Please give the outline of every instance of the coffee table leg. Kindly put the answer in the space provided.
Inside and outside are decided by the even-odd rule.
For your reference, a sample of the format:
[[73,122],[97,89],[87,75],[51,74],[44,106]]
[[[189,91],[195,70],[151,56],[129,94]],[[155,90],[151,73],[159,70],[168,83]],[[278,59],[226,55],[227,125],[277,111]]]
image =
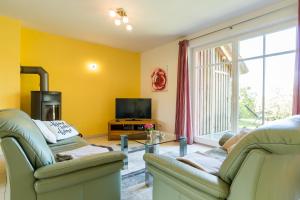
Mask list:
[[[145,170],[145,184],[148,188],[151,184],[152,186],[153,178],[149,172],[147,168],[147,164],[146,163]],[[145,144],[145,153],[158,153],[158,146],[156,145],[151,145]]]
[[155,145],[145,144],[145,153],[151,153],[158,154],[159,152],[159,145],[157,144]]
[[180,157],[182,157],[186,155],[187,153],[187,142],[186,137],[182,136],[179,138],[180,146]]
[[126,135],[120,135],[121,139],[121,151],[125,153],[126,157],[123,162],[124,162],[123,170],[124,169],[128,169],[128,136]]

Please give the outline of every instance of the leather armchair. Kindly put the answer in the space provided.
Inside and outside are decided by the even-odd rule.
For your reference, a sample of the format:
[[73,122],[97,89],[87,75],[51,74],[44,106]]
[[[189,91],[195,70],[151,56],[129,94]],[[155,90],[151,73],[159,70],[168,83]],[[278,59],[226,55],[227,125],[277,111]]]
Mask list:
[[253,131],[239,142],[231,152],[227,155],[221,167],[217,176],[205,172],[197,169],[173,159],[161,155],[145,154],[144,158],[147,163],[148,169],[153,176],[153,200],[215,200],[219,199],[238,200],[300,200],[300,116],[294,116],[294,117],[263,126]]
[[124,154],[120,152],[110,152],[62,162],[56,162],[52,153],[71,149],[88,144],[82,138],[73,138],[68,141],[64,141],[54,145],[48,145],[42,135],[29,116],[22,112],[17,110],[0,110],[0,128],[1,146],[5,157],[7,168],[9,186],[10,190],[9,194],[11,200],[31,200],[35,199],[40,200],[97,200],[101,199],[106,200],[117,200],[121,198],[120,171],[123,165]]

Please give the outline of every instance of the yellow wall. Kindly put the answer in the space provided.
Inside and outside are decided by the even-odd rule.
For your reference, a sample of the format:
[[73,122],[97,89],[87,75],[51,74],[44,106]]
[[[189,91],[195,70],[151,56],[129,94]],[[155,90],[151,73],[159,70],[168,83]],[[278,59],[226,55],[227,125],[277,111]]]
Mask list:
[[[42,66],[49,74],[50,91],[62,91],[62,115],[63,119],[70,123],[75,125],[84,135],[91,135],[101,133],[107,133],[107,122],[114,118],[115,106],[114,98],[119,97],[140,97],[140,54],[128,51],[90,43],[64,37],[37,31],[32,29],[22,28],[21,33],[21,64],[29,66]],[[30,90],[39,90],[39,80],[37,75],[21,75],[21,108],[29,113],[30,109]],[[98,71],[92,72],[87,68],[90,63],[98,63]]]
[[20,108],[20,69],[19,67],[20,63],[20,34],[21,26],[19,22],[14,20],[9,19],[5,17],[0,16],[0,109],[11,108]]

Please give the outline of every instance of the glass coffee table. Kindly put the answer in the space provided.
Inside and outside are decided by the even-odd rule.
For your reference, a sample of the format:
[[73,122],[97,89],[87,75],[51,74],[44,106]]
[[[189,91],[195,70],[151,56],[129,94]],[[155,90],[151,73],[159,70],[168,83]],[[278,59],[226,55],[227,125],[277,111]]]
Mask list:
[[[150,153],[159,154],[159,145],[164,143],[173,142],[177,141],[176,138],[175,134],[165,133],[159,131],[155,131],[151,134],[147,134],[147,138],[146,139],[142,139],[134,140],[136,142],[144,145],[145,147],[145,153]],[[121,135],[121,149],[127,156],[127,157],[124,161],[124,169],[128,169],[128,135]],[[186,155],[187,151],[187,144],[186,137],[180,137],[179,140],[179,156],[181,157]],[[148,187],[151,184],[150,175],[148,171],[146,165],[145,174],[145,182]]]

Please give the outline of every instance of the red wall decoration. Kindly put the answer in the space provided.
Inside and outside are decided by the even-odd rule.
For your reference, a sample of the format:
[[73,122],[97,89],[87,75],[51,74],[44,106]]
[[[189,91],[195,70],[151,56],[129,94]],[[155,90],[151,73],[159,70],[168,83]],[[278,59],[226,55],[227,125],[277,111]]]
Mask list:
[[152,91],[158,92],[159,91],[167,91],[167,81],[168,83],[167,71],[165,69],[158,67],[154,69],[151,75],[152,85]]

